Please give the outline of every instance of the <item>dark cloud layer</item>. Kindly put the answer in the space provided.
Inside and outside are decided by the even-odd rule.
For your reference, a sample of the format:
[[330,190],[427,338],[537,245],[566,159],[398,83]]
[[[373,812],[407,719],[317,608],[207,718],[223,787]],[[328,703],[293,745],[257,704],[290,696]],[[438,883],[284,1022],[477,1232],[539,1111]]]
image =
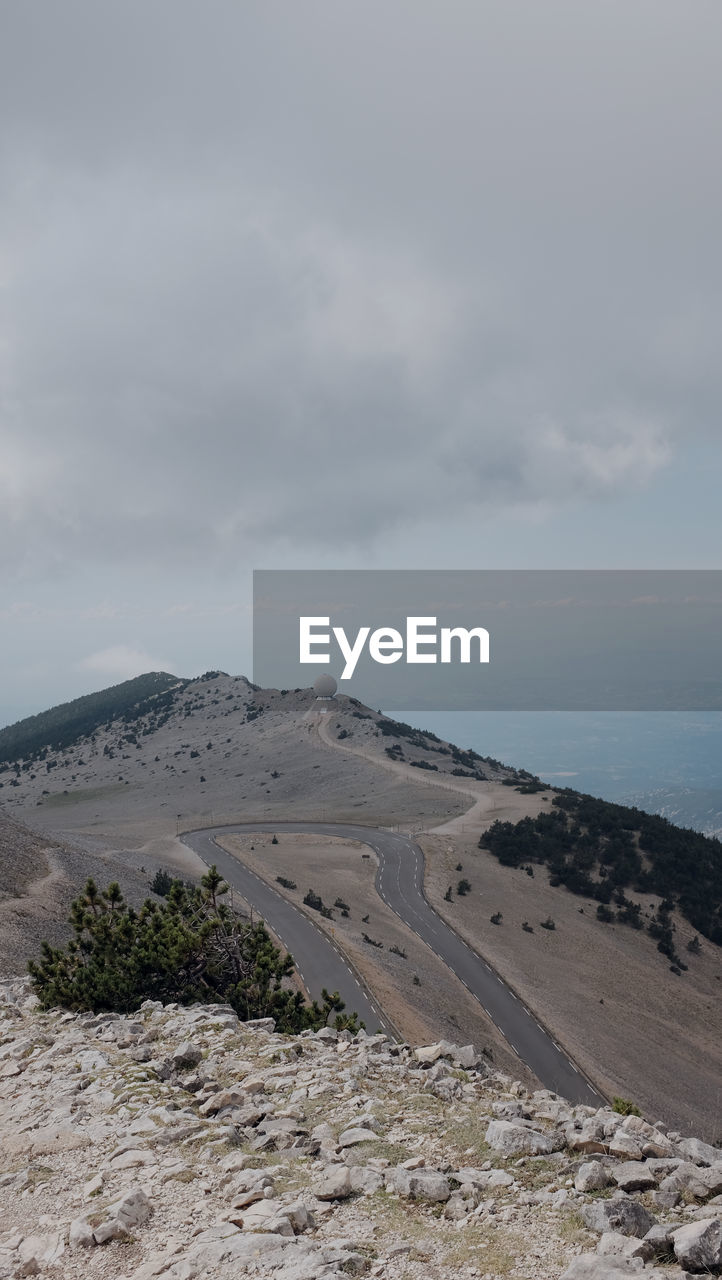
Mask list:
[[720,167],[722,11],[716,1],[618,0],[591,7],[575,0],[368,4],[228,2],[69,0],[56,6],[5,0],[0,58],[0,410],[0,557],[9,573],[43,577],[90,564],[224,565],[277,544],[311,555],[331,538],[340,551],[372,545],[389,530],[417,525],[427,534],[454,514],[591,500],[647,484],[673,462],[688,435],[711,441],[719,423]]

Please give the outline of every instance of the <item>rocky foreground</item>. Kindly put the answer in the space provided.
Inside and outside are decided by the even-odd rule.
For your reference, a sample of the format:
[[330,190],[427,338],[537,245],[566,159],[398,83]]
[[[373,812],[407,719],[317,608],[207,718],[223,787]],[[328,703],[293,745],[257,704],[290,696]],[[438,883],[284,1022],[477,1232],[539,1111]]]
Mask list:
[[25,979],[0,982],[0,1275],[181,1280],[258,1275],[287,1280],[367,1274],[392,1280],[453,1276],[610,1280],[637,1273],[651,1280],[722,1272],[722,1150],[635,1117],[570,1105],[546,1090],[533,1093],[494,1071],[473,1050],[444,1043],[416,1049],[376,1036],[324,1030],[295,1037],[277,1035],[270,1020],[243,1025],[227,1006],[165,1006],[147,1001],[136,1015],[41,1013]]

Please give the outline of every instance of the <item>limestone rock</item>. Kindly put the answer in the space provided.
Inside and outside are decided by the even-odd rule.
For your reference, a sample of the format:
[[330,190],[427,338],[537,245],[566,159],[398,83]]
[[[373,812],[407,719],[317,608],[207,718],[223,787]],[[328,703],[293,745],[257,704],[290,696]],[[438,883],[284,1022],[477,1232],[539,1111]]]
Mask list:
[[606,1200],[598,1200],[582,1209],[583,1220],[589,1229],[600,1234],[612,1230],[627,1236],[643,1237],[656,1222],[650,1213],[636,1200],[624,1196]]
[[6,1155],[26,1155],[31,1158],[46,1155],[53,1155],[82,1149],[92,1145],[88,1134],[71,1127],[56,1124],[52,1124],[22,1135],[11,1134],[3,1137],[3,1150]]
[[97,1072],[109,1066],[109,1060],[102,1052],[88,1050],[80,1053],[77,1058],[77,1064],[81,1073],[92,1073]]
[[414,1051],[415,1060],[423,1065],[431,1065],[444,1055],[444,1048],[441,1042],[427,1046],[418,1046]]
[[675,1256],[682,1265],[696,1271],[719,1271],[722,1267],[722,1221],[717,1218],[709,1218],[691,1223],[680,1228],[673,1233],[672,1240]]
[[129,1190],[116,1202],[109,1209],[109,1215],[120,1219],[130,1228],[138,1226],[146,1222],[153,1212],[153,1207],[143,1188],[137,1187]]
[[34,1274],[56,1264],[65,1252],[64,1232],[55,1231],[47,1234],[36,1234],[26,1237],[19,1246],[18,1253],[26,1275]]
[[345,1164],[340,1164],[327,1167],[321,1180],[313,1185],[313,1192],[319,1200],[329,1200],[344,1199],[351,1195],[353,1190],[351,1172]]
[[351,1188],[353,1192],[369,1195],[374,1194],[384,1186],[384,1178],[380,1171],[369,1167],[355,1166],[350,1169]]
[[607,1148],[610,1154],[623,1160],[628,1161],[642,1160],[642,1145],[632,1135],[620,1129],[610,1137]]
[[376,1140],[377,1134],[371,1129],[364,1127],[356,1127],[346,1130],[340,1134],[337,1145],[342,1148],[354,1146],[364,1142]]
[[611,1166],[610,1171],[615,1182],[620,1189],[628,1192],[649,1190],[657,1186],[659,1179],[649,1168],[645,1163],[634,1160],[624,1162]]
[[544,1133],[503,1120],[490,1121],[485,1137],[486,1142],[494,1149],[502,1152],[507,1155],[536,1154],[547,1154],[560,1149],[563,1145],[562,1135],[555,1133]]
[[111,1159],[110,1164],[111,1169],[116,1170],[124,1170],[137,1167],[151,1165],[156,1163],[154,1157],[149,1151],[142,1149],[132,1149],[123,1152]]
[[660,1192],[687,1193],[698,1199],[705,1200],[722,1192],[722,1163],[706,1167],[700,1167],[688,1161],[680,1165],[660,1182]]
[[[641,1259],[626,1259],[619,1257],[606,1257],[595,1254],[583,1254],[576,1257],[562,1274],[559,1280],[621,1280],[625,1277],[639,1275],[643,1268]],[[645,1272],[645,1280],[661,1274],[657,1272]]]
[[699,1165],[706,1166],[722,1163],[722,1149],[715,1147],[696,1138],[686,1138],[677,1143],[677,1149],[685,1159]]
[[207,1116],[230,1107],[243,1106],[247,1101],[247,1096],[239,1086],[234,1088],[221,1090],[211,1094],[201,1105],[199,1109],[200,1115]]
[[603,1189],[611,1185],[613,1180],[609,1170],[599,1161],[590,1161],[582,1164],[577,1171],[574,1181],[575,1189],[581,1192],[589,1192]]
[[387,1189],[395,1191],[401,1196],[419,1200],[428,1200],[434,1202],[444,1202],[448,1200],[451,1193],[448,1179],[438,1171],[426,1169],[410,1171],[398,1167],[389,1171],[386,1176],[386,1183]]
[[565,1127],[565,1138],[570,1150],[585,1153],[604,1153],[608,1151],[608,1147],[603,1122],[596,1117],[592,1117],[579,1125],[572,1123]]
[[656,1223],[647,1233],[643,1239],[651,1246],[653,1256],[663,1256],[673,1253],[672,1238],[674,1231],[682,1224]]
[[95,1243],[93,1230],[86,1218],[77,1218],[70,1224],[69,1241],[70,1247],[74,1249],[92,1247]]
[[[228,1007],[148,1003],[133,1017],[26,1010],[27,982],[0,978],[0,1127],[5,1162],[1,1173],[0,1277],[93,1275],[126,1280],[227,1280],[246,1274],[269,1280],[331,1280],[369,1270],[372,1280],[395,1280],[405,1268],[414,1280],[449,1273],[449,1236],[478,1224],[505,1249],[514,1240],[514,1272],[549,1280],[567,1267],[567,1279],[610,1280],[642,1273],[642,1280],[684,1280],[687,1266],[714,1272],[722,1201],[722,1161],[717,1148],[604,1107],[574,1106],[545,1089],[533,1092],[476,1059],[475,1049],[441,1040],[419,1051],[381,1036],[330,1030],[276,1036],[272,1023],[242,1024]],[[597,1253],[574,1259],[561,1208],[579,1208],[599,1237]],[[640,1201],[650,1195],[662,1204],[684,1203],[677,1222],[656,1223]],[[401,1197],[388,1238],[372,1198],[385,1188],[390,1197]],[[468,1274],[496,1275],[491,1253],[473,1252]],[[454,1114],[430,1104],[429,1093],[449,1099]],[[162,1211],[151,1219],[151,1195],[162,1198]],[[617,1183],[612,1200],[592,1194]],[[655,1270],[675,1250],[680,1262]],[[479,1155],[480,1133],[494,1141]],[[374,1235],[375,1258],[368,1262],[368,1245]]]
[[603,1232],[597,1246],[597,1253],[606,1256],[620,1256],[624,1258],[639,1258],[646,1262],[654,1256],[655,1251],[651,1243],[645,1237],[641,1239],[634,1236],[628,1236],[616,1231]]
[[202,1060],[202,1050],[196,1045],[188,1041],[185,1041],[178,1045],[172,1055],[172,1062],[175,1069],[179,1071],[184,1070],[189,1070],[197,1066]]

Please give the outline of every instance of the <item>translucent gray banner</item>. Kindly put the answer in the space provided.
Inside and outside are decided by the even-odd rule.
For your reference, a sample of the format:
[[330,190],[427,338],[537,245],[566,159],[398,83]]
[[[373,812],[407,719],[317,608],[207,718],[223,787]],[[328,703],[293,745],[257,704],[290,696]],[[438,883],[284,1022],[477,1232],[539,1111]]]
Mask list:
[[722,570],[539,571],[313,571],[260,570],[254,573],[254,682],[264,687],[293,688],[312,686],[319,675],[328,672],[338,681],[338,690],[384,711],[423,710],[722,710]]

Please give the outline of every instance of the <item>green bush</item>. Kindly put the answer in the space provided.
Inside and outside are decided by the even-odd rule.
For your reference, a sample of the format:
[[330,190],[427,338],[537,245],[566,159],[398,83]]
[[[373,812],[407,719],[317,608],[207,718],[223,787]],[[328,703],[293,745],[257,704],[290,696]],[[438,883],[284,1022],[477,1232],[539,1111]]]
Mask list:
[[641,1116],[641,1112],[637,1105],[630,1100],[615,1096],[613,1099],[613,1105],[612,1109],[616,1113],[627,1116],[628,1115]]
[[42,942],[42,960],[28,964],[34,988],[43,1008],[60,1007],[72,1010],[134,1012],[147,999],[188,1004],[195,1002],[230,1004],[243,1021],[271,1015],[281,1031],[292,1033],[324,1025],[331,1013],[337,1013],[336,1024],[358,1028],[357,1015],[342,1016],[343,1002],[324,991],[322,1005],[306,1003],[301,993],[283,985],[295,968],[291,955],[283,955],[273,944],[262,922],[250,923],[237,915],[223,899],[228,889],[214,865],[197,886],[190,888],[175,880],[163,904],[148,899],[138,912],[126,903],[117,882],[101,893],[90,878],[83,894],[72,903],[70,919],[76,935],[63,950]]
[[152,892],[164,898],[170,890],[174,881],[172,876],[166,871],[162,869],[158,869],[150,883],[150,887]]
[[332,911],[323,903],[322,898],[314,890],[309,889],[303,899],[303,903],[312,909],[318,911],[323,918],[333,919]]
[[668,906],[647,929],[663,945],[658,949],[683,970],[684,966],[675,951],[669,914],[676,909],[687,919],[697,934],[722,945],[722,842],[692,830],[678,828],[664,818],[566,789],[556,792],[551,810],[513,823],[497,821],[480,837],[479,846],[495,855],[503,865],[517,867],[534,863],[547,864],[552,885],[564,885],[568,890],[609,907],[612,900],[622,908],[616,919],[637,929],[644,927],[637,905],[623,894],[626,887],[639,894],[659,894]]

